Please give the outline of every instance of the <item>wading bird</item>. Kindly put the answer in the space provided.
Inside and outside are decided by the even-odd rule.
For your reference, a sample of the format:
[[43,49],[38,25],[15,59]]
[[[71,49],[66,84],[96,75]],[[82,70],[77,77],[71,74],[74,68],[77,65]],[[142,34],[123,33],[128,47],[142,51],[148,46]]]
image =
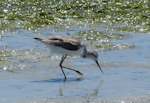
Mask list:
[[79,55],[82,58],[90,59],[94,60],[101,71],[103,74],[103,72],[98,62],[98,55],[96,51],[88,51],[86,48],[86,47],[82,41],[76,38],[63,36],[54,35],[49,38],[44,37],[40,34],[38,34],[42,37],[40,38],[33,38],[39,41],[48,47],[51,51],[52,52],[57,53],[55,54],[60,54],[64,55],[62,57],[59,65],[62,71],[65,78],[66,80],[66,76],[63,70],[63,68],[69,69],[74,71],[78,73],[79,75],[84,76],[80,71],[70,68],[63,66],[62,65],[62,64],[64,61],[67,55],[71,56],[75,55]]

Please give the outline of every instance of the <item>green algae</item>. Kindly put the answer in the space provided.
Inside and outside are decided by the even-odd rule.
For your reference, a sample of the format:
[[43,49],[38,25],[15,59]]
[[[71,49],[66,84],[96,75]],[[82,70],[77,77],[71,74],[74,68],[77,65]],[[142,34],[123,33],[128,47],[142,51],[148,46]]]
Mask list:
[[[91,25],[91,26],[100,25],[104,23],[111,29],[115,29],[119,31],[129,31],[140,32],[149,33],[150,27],[150,4],[149,0],[143,0],[139,1],[131,0],[133,1],[127,0],[89,0],[37,0],[27,0],[29,1],[21,0],[16,0],[14,1],[10,0],[0,1],[0,31],[3,31],[7,29],[7,31],[11,31],[11,32],[21,28],[27,30],[41,28],[46,25],[57,25],[66,26],[70,24],[74,24],[74,26],[77,26],[73,23],[76,22],[82,21],[83,25],[79,25],[82,27],[86,26],[84,24],[87,23]],[[115,26],[117,23],[118,27]],[[137,29],[137,25],[139,29]]]
[[0,51],[0,64],[5,62],[5,60],[9,57],[11,57],[11,54],[10,56],[9,51]]
[[[7,32],[14,32],[20,29],[29,30],[35,30],[52,25],[55,29],[54,28],[53,32],[60,33],[62,29],[71,28],[81,28],[81,31],[75,33],[76,36],[79,36],[80,39],[90,41],[91,45],[98,48],[108,48],[112,50],[118,50],[118,46],[107,43],[114,39],[123,39],[126,35],[122,32],[126,31],[129,32],[133,32],[150,33],[150,4],[149,0],[143,0],[139,1],[133,0],[27,0],[29,1],[23,0],[5,0],[0,2],[0,33]],[[9,63],[8,62],[7,58],[16,58],[23,59],[25,58],[24,53],[26,52],[17,52],[17,55],[13,55],[12,52],[14,50],[2,50],[0,53],[0,65]],[[128,44],[122,44],[118,45],[123,49],[123,46],[128,47]],[[39,54],[30,53],[30,54],[34,56]],[[82,30],[82,28],[90,28],[87,30]],[[0,39],[8,36],[2,35]],[[73,35],[69,32],[67,32],[67,35]],[[133,47],[132,45],[129,49]],[[30,59],[32,58],[27,58]]]

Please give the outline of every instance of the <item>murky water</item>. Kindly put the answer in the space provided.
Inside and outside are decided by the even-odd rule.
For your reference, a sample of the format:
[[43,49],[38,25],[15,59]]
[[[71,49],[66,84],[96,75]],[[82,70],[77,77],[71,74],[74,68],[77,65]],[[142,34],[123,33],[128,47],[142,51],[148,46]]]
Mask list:
[[[79,57],[69,57],[63,64],[67,66],[78,70],[85,74],[85,77],[81,78],[78,74],[72,71],[64,69],[67,77],[65,81],[62,72],[58,65],[61,57],[61,55],[50,56],[49,51],[45,46],[37,42],[32,38],[39,37],[38,33],[31,31],[27,31],[21,30],[16,33],[11,33],[7,32],[2,35],[10,36],[5,38],[1,38],[1,50],[9,51],[13,57],[7,57],[7,63],[1,64],[0,71],[0,102],[5,103],[18,103],[22,102],[26,103],[30,103],[37,102],[35,103],[67,102],[96,102],[117,103],[135,102],[137,101],[143,103],[142,100],[146,103],[150,102],[150,89],[150,68],[149,59],[150,57],[149,52],[150,46],[149,41],[150,35],[146,34],[134,33],[127,33],[130,35],[126,38],[121,40],[112,40],[110,44],[116,45],[116,48],[122,49],[110,50],[108,49],[104,50],[101,48],[88,47],[88,49],[94,49],[98,50],[99,58],[99,62],[104,72],[104,76],[94,62],[90,60],[82,59]],[[55,34],[48,30],[41,29],[39,32],[42,32],[44,36],[51,36],[47,34]],[[124,46],[120,46],[120,44],[125,43],[134,45],[133,49],[128,48],[129,45]],[[65,35],[66,31],[60,33],[62,34],[56,33],[56,34]],[[3,48],[2,45],[8,46]],[[72,33],[77,31],[69,31]],[[85,41],[87,44],[89,43]]]

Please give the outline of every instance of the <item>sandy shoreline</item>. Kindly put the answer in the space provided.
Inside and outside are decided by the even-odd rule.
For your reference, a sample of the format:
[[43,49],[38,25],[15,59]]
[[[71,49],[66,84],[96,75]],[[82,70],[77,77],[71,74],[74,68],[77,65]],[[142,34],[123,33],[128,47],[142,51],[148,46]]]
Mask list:
[[2,103],[150,103],[150,94],[145,95],[132,96],[120,97],[116,97],[108,98],[92,97],[68,97],[52,98],[48,98],[46,97],[47,98],[42,97],[44,98],[26,98],[14,100],[9,100],[1,102]]

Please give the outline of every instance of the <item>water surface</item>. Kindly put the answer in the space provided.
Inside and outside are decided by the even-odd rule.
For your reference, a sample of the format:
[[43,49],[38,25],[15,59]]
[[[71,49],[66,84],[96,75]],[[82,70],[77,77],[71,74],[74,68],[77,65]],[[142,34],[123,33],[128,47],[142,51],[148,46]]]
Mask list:
[[[150,81],[149,79],[150,75],[149,52],[150,47],[149,22],[150,20],[149,1],[145,0],[138,2],[133,0],[119,1],[93,1],[89,2],[85,0],[75,2],[70,0],[52,1],[46,0],[36,1],[29,0],[31,1],[18,1],[10,2],[2,1],[0,4],[0,59],[0,102],[3,103],[49,103],[53,102],[58,103],[63,102],[78,103],[91,102],[98,103],[96,102],[105,103],[132,103],[130,102],[146,103],[150,103]],[[49,52],[49,49],[42,44],[33,39],[35,37],[39,37],[39,33],[46,37],[53,35],[59,35],[79,38],[86,44],[88,49],[97,50],[99,57],[99,62],[104,72],[103,75],[95,63],[91,60],[82,59],[79,56],[69,57],[65,60],[64,65],[81,71],[86,76],[82,78],[76,73],[72,71],[64,69],[67,79],[65,80],[62,72],[59,66],[61,55],[53,54],[52,56]]]

